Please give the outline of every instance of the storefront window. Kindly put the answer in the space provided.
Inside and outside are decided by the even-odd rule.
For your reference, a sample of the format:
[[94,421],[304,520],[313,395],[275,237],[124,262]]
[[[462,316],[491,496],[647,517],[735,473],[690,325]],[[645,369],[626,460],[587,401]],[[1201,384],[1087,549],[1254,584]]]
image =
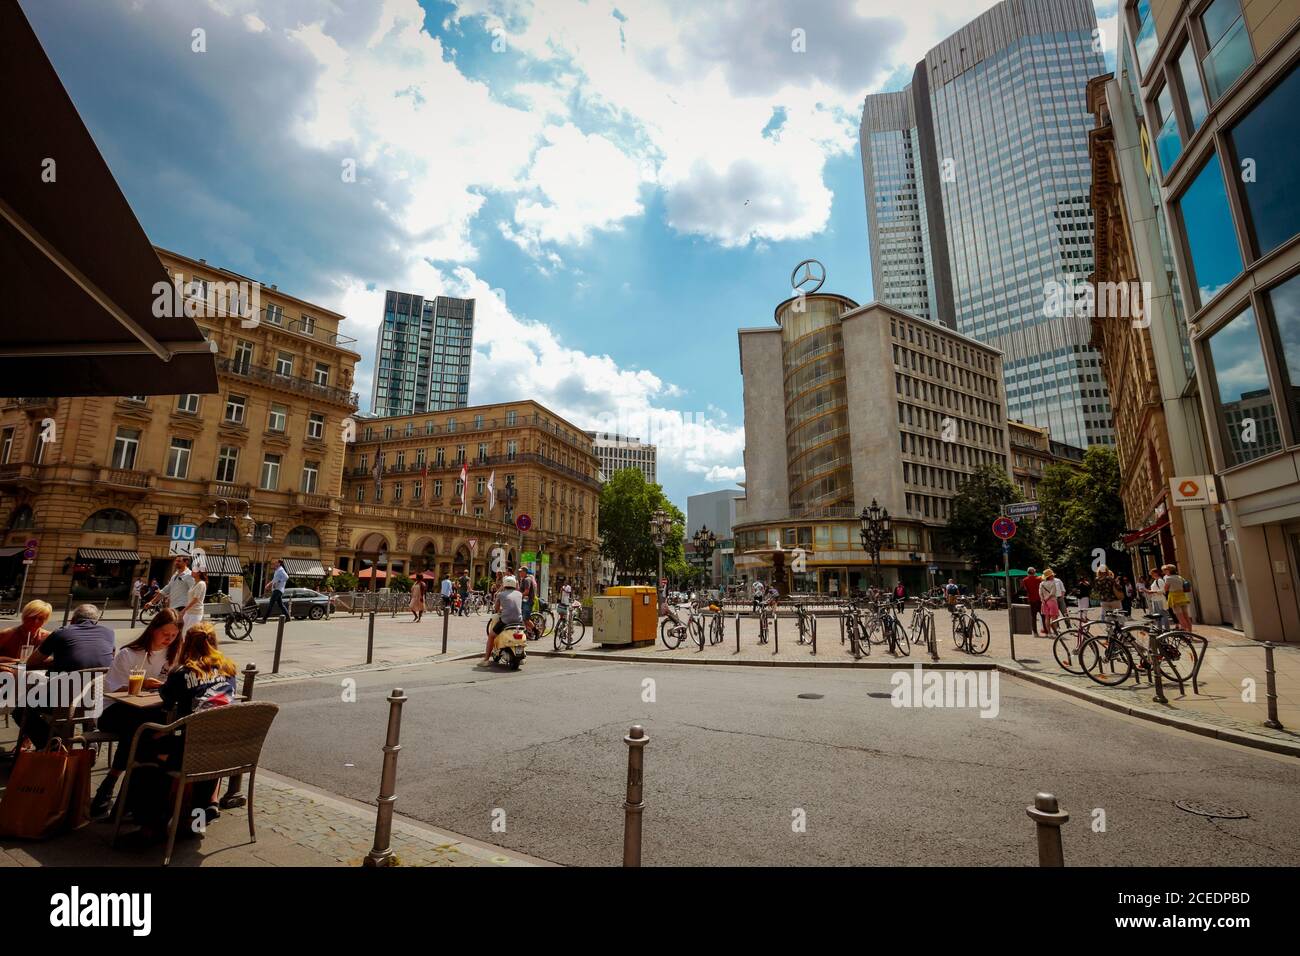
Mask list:
[[1198,294],[1198,307],[1203,306],[1241,273],[1242,261],[1217,154],[1212,154],[1177,203],[1189,249],[1195,290]]
[[1266,293],[1268,301],[1276,325],[1278,342],[1284,362],[1284,375],[1283,394],[1292,416],[1293,432],[1300,435],[1300,273]]
[[1209,337],[1209,352],[1217,389],[1218,413],[1225,440],[1224,454],[1227,465],[1240,464],[1280,450],[1281,444],[1275,405],[1269,386],[1263,352],[1253,310],[1249,307]]
[[1230,135],[1253,240],[1259,255],[1266,254],[1300,232],[1300,200],[1292,180],[1294,171],[1300,167],[1300,132],[1295,119],[1300,108],[1300,69],[1293,68],[1288,76],[1261,99],[1246,117],[1233,128]]

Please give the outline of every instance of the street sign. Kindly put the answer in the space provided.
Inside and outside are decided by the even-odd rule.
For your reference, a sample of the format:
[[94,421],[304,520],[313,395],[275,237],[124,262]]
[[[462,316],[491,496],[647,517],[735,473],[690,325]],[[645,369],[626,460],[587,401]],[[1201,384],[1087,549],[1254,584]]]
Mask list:
[[529,515],[521,513],[516,519],[515,522],[516,528],[521,532],[527,532],[531,527],[532,522]]
[[994,535],[1005,541],[1013,537],[1016,533],[1017,528],[1014,520],[1004,515],[998,518],[993,522],[992,529]]
[[194,553],[197,533],[197,525],[171,525],[171,530],[169,546],[169,556],[192,557]]
[[1037,517],[1039,514],[1040,506],[1039,502],[1019,502],[1004,505],[1004,514],[1012,518],[1031,517]]
[[1010,545],[1009,540],[1003,540],[1002,545],[1002,550],[1004,554],[1009,554],[1010,549]]
[[1172,505],[1176,507],[1205,507],[1218,503],[1217,486],[1213,475],[1205,476],[1177,477],[1170,479]]
[[25,544],[25,548],[23,556],[24,563],[28,564],[32,563],[36,557],[39,542],[38,539],[33,538],[27,540]]
[[940,571],[940,566],[933,564],[927,566],[927,571],[930,573],[936,573]]

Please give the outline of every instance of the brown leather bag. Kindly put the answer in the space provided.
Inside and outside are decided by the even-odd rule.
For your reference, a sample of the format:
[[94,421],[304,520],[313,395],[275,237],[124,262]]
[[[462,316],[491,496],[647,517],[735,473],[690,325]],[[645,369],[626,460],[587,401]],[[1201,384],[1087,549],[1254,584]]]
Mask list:
[[0,804],[0,837],[44,839],[57,833],[84,825],[89,821],[90,773],[95,754],[91,749],[69,750],[60,738],[53,738],[44,750],[25,750],[18,755]]

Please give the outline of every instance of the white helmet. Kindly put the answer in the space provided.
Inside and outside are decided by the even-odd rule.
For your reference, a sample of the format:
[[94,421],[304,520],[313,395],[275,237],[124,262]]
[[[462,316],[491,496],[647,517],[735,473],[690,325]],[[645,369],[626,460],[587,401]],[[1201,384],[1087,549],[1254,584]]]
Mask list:
[[517,588],[518,584],[517,579],[512,575],[503,577],[502,586],[506,588]]

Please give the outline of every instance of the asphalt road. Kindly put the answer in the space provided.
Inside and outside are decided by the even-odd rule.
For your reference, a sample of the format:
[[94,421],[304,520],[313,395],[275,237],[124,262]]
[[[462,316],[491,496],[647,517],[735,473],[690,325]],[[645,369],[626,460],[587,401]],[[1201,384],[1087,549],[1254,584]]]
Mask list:
[[[647,727],[644,865],[1034,865],[1034,826],[1024,812],[1037,790],[1053,791],[1072,817],[1064,829],[1065,860],[1072,865],[1296,865],[1300,859],[1300,762],[1246,750],[1100,710],[1006,677],[999,680],[998,716],[983,719],[975,709],[897,709],[888,697],[891,673],[564,661],[532,657],[517,674],[455,661],[355,674],[356,702],[345,702],[344,677],[267,684],[256,696],[282,704],[263,758],[266,768],[349,797],[373,802],[378,791],[389,688],[401,686],[405,694],[397,812],[485,841],[565,864],[614,865],[621,861],[626,748],[621,739],[633,722]],[[1248,820],[1207,819],[1173,807],[1178,798],[1246,810]],[[654,702],[643,701],[645,680],[653,680]]]

